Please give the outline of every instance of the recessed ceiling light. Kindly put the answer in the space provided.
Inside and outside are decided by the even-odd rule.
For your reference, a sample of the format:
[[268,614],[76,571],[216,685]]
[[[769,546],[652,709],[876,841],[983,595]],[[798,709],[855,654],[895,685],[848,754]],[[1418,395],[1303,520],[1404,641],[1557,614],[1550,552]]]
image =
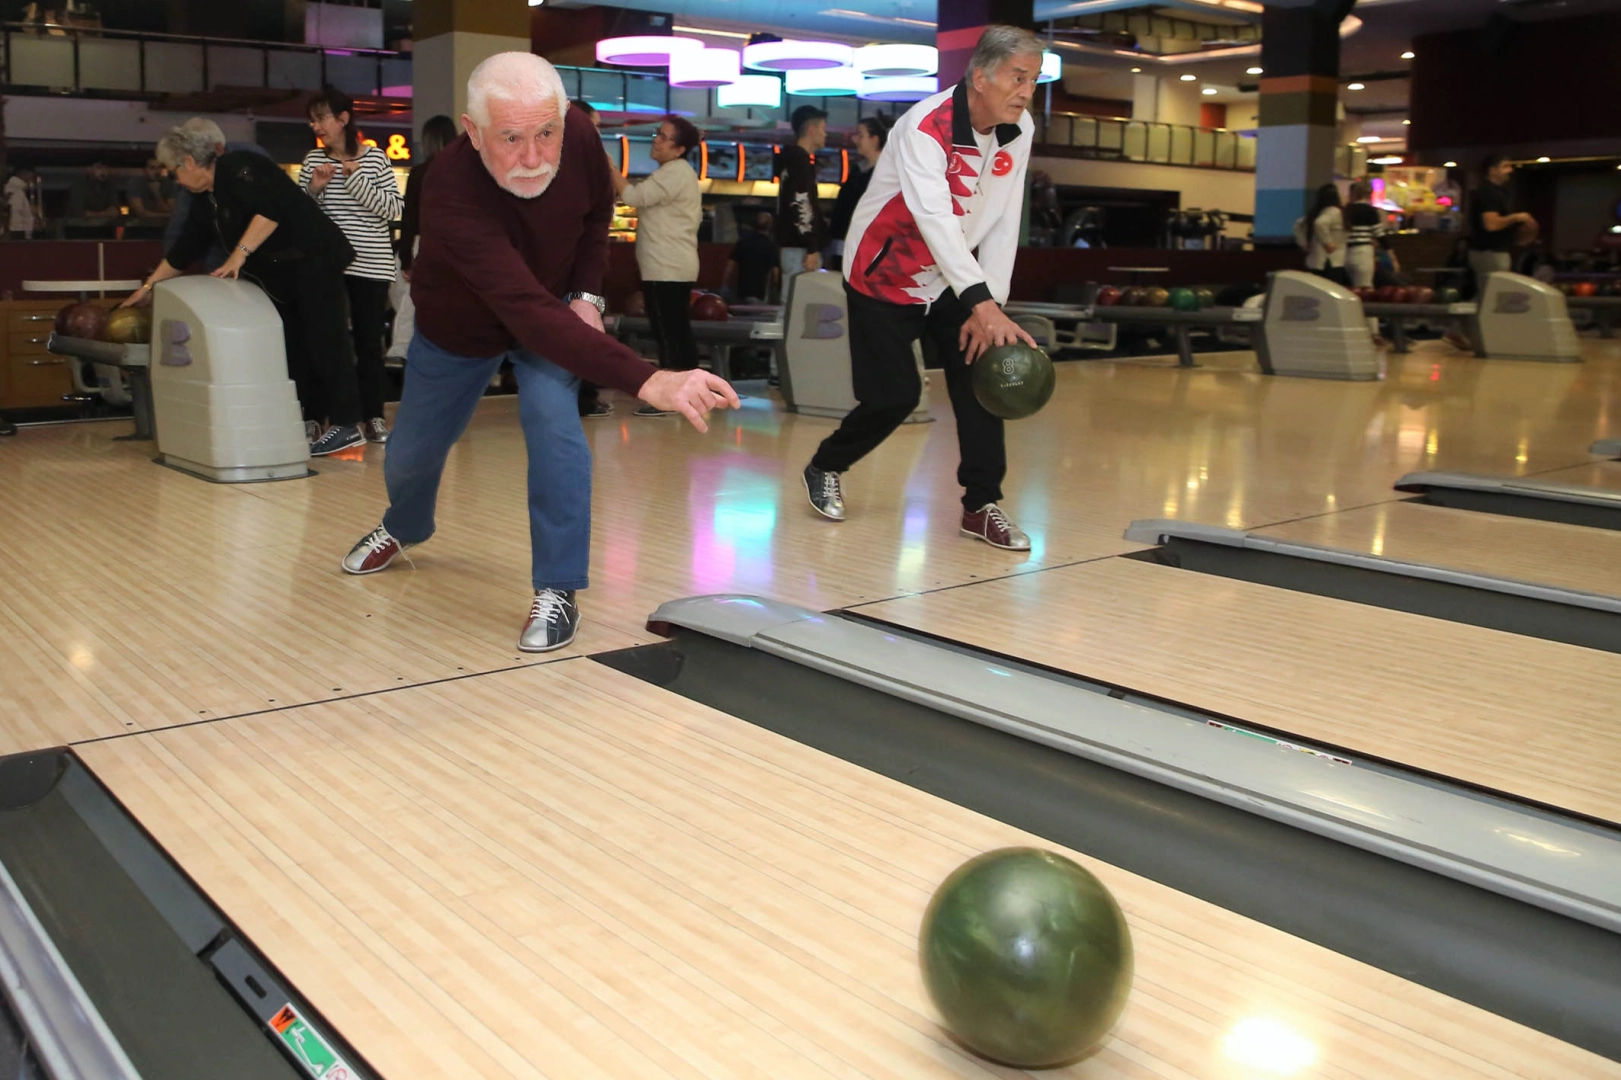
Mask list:
[[1246,74],[1251,75],[1259,75],[1263,74],[1264,69],[1258,66],[1253,67],[1246,68]]
[[1365,84],[1358,82],[1348,83],[1347,90],[1354,91],[1365,90]]
[[1458,167],[1458,163],[1455,161],[1446,161],[1443,167],[1448,168],[1454,168]]
[[1362,143],[1372,143],[1382,141],[1381,137],[1374,135],[1366,135],[1358,137],[1357,142]]
[[1139,67],[1134,67],[1129,70],[1134,74],[1141,73],[1142,69]]
[[1196,81],[1196,76],[1192,74],[1184,74],[1179,77],[1180,81],[1189,82]]
[[1411,126],[1411,119],[1405,119],[1401,122],[1403,126]]
[[1370,159],[1370,164],[1389,165],[1397,165],[1402,164],[1403,160],[1402,156],[1392,155]]
[[1411,60],[1415,58],[1415,53],[1409,50],[1402,53],[1400,58],[1404,60]]
[[1213,87],[1204,87],[1201,91],[1202,94],[1208,96],[1214,95],[1218,93],[1217,89]]
[[1539,163],[1549,163],[1551,160],[1551,158],[1546,156],[1541,156],[1535,160]]

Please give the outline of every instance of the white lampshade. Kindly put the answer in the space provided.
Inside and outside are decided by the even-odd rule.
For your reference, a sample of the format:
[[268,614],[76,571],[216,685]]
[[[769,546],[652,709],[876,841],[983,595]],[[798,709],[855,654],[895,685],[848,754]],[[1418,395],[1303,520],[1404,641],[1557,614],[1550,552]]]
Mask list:
[[866,100],[896,102],[917,101],[938,92],[938,77],[934,75],[921,76],[893,76],[864,79],[858,93],[859,97]]
[[596,44],[596,55],[598,62],[626,66],[666,66],[674,54],[701,51],[704,46],[700,39],[667,35],[645,35],[603,39]]
[[728,86],[740,79],[741,55],[738,50],[721,48],[705,48],[696,52],[684,51],[672,55],[669,62],[668,82],[671,87],[708,89]]
[[1047,51],[1043,53],[1040,72],[1037,79],[1037,83],[1046,83],[1059,80],[1062,76],[1062,57],[1056,52]]
[[855,50],[850,46],[833,42],[817,41],[784,40],[775,42],[765,42],[747,45],[744,49],[744,65],[750,69],[788,72],[845,67],[851,66]]
[[938,50],[932,46],[908,44],[882,44],[866,46],[855,50],[853,67],[868,77],[897,77],[934,75],[938,70]]
[[780,108],[782,101],[782,80],[775,76],[767,75],[740,75],[735,83],[717,88],[715,95],[716,105],[722,108],[749,107]]
[[807,96],[845,96],[857,94],[861,88],[863,79],[860,73],[849,67],[806,70],[790,70],[786,72],[786,90],[790,95]]

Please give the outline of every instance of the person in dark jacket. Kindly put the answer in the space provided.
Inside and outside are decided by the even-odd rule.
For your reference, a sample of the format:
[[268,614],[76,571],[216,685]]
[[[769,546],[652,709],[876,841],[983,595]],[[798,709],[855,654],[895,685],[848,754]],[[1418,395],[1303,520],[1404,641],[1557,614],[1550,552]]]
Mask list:
[[801,272],[821,269],[821,250],[826,246],[826,223],[819,203],[815,156],[826,145],[828,113],[812,105],[804,105],[794,110],[791,118],[796,141],[782,147],[777,162],[779,182],[776,238],[780,252],[784,291],[790,277]]
[[404,360],[414,329],[414,310],[409,293],[410,273],[420,234],[420,203],[422,186],[434,156],[458,136],[453,119],[443,114],[431,117],[424,124],[418,145],[419,159],[409,172],[404,194],[399,233],[396,245],[399,273],[390,293],[390,302],[395,312],[388,357]]
[[837,270],[842,268],[843,245],[855,209],[871,180],[872,172],[886,143],[892,120],[887,116],[879,115],[861,119],[851,139],[859,157],[847,179],[840,189],[828,227],[831,255],[828,269]]
[[148,303],[155,283],[180,275],[216,242],[231,253],[212,276],[233,280],[244,275],[257,283],[274,303],[282,319],[290,374],[297,387],[306,422],[328,421],[331,426],[312,443],[311,456],[324,456],[365,442],[360,426],[361,412],[343,274],[355,253],[340,229],[273,161],[250,152],[223,153],[210,135],[183,127],[173,128],[157,145],[156,156],[193,195],[187,224],[156,269],[123,306]]

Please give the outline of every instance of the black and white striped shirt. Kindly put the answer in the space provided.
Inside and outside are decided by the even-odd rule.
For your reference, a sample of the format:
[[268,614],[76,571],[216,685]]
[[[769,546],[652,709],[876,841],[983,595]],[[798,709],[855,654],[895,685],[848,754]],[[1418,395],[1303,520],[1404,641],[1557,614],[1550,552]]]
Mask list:
[[395,176],[385,153],[376,146],[362,147],[358,169],[346,176],[339,161],[319,147],[309,152],[303,161],[299,176],[299,185],[308,193],[316,166],[335,163],[339,166],[325,187],[312,197],[340,228],[356,252],[356,257],[344,272],[349,275],[392,282],[397,271],[392,243],[392,224],[401,214],[403,202]]
[[1388,231],[1384,214],[1371,204],[1363,202],[1349,204],[1345,211],[1347,230],[1347,246],[1367,246],[1377,244],[1386,245],[1385,237]]

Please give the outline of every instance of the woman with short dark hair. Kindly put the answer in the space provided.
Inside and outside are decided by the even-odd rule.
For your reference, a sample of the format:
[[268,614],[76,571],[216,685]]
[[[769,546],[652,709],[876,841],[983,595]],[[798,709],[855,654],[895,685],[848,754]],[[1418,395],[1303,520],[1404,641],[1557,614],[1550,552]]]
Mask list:
[[1328,183],[1319,187],[1314,205],[1306,220],[1310,241],[1307,263],[1307,268],[1342,285],[1347,283],[1345,267],[1346,251],[1346,230],[1339,189],[1334,183]]
[[392,225],[400,216],[404,203],[389,158],[378,146],[361,143],[352,100],[340,90],[329,88],[312,98],[307,107],[310,125],[323,143],[305,156],[298,183],[340,227],[357,254],[344,275],[367,440],[383,444],[389,436],[382,410],[388,387],[383,358],[383,335],[390,286],[396,274]]
[[858,156],[839,191],[829,223],[831,257],[828,263],[829,269],[838,270],[842,265],[843,246],[855,209],[870,183],[873,170],[887,142],[888,133],[893,122],[891,118],[881,114],[862,118],[852,136],[852,142]]
[[223,153],[212,134],[183,126],[173,129],[157,144],[156,157],[193,196],[184,229],[157,268],[123,306],[148,303],[155,283],[177,276],[203,256],[217,237],[232,253],[212,275],[230,280],[242,275],[257,283],[274,303],[282,319],[290,378],[294,380],[306,421],[330,425],[311,446],[311,456],[321,456],[364,443],[343,277],[356,253],[340,229],[269,158],[247,151]]
[[[650,152],[658,167],[647,177],[632,184],[616,171],[611,174],[618,199],[638,210],[636,253],[651,328],[658,347],[661,367],[673,370],[692,370],[698,367],[697,350],[690,323],[691,294],[699,272],[697,234],[703,215],[698,177],[686,158],[702,139],[696,127],[682,117],[671,115],[661,122]],[[660,416],[668,413],[648,403],[637,410],[637,416]]]

